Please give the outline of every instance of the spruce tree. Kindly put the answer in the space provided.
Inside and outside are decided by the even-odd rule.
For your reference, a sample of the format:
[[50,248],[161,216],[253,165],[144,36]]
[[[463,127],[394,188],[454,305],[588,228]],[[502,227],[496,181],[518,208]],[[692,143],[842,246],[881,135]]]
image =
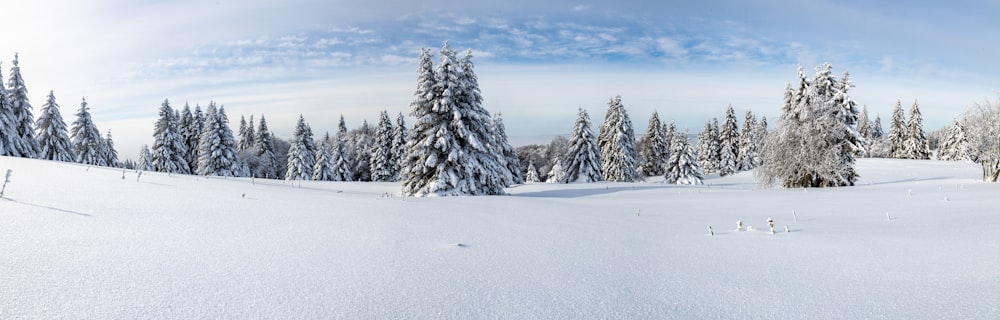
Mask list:
[[254,149],[257,153],[257,166],[252,173],[252,176],[273,179],[278,178],[277,161],[271,134],[267,125],[265,115],[261,115],[255,135],[254,140]]
[[576,182],[583,183],[602,181],[603,177],[601,168],[602,162],[600,158],[601,154],[592,132],[591,127],[591,121],[589,115],[585,109],[579,108],[577,118],[570,136],[568,151],[564,157],[566,161],[562,183],[572,183]]
[[405,118],[402,112],[397,114],[396,125],[393,132],[393,147],[395,166],[395,170],[397,174],[396,181],[404,179],[401,175],[403,159],[405,158],[406,152],[406,142],[408,129],[405,123]]
[[875,138],[872,131],[873,131],[872,125],[870,120],[868,114],[867,106],[863,106],[860,114],[858,118],[857,130],[859,135],[864,139],[870,143],[863,151],[861,155],[863,157],[868,157],[870,152],[870,146],[875,142]]
[[196,120],[194,115],[191,110],[189,104],[186,103],[180,112],[179,131],[180,135],[185,147],[185,153],[184,158],[186,162],[188,162],[190,172],[194,172],[197,170],[198,142],[200,131],[201,121]]
[[930,154],[928,146],[928,142],[923,130],[922,119],[922,115],[919,109],[918,102],[914,101],[910,111],[910,118],[907,125],[906,134],[907,136],[904,149],[909,159],[916,159],[920,160],[929,159]]
[[737,121],[733,107],[729,105],[726,110],[725,121],[723,125],[720,129],[718,138],[719,144],[719,170],[720,176],[727,176],[736,173],[738,170],[737,158],[739,157],[738,153],[739,143],[739,133],[737,125]]
[[360,127],[349,132],[347,136],[347,149],[349,156],[349,163],[352,164],[351,171],[353,174],[352,181],[371,181],[371,159],[374,146],[374,135],[375,129],[364,119]]
[[754,115],[751,110],[746,110],[744,123],[740,131],[738,146],[738,150],[736,162],[738,171],[745,171],[754,169],[757,164],[755,159],[759,158],[757,147],[758,142],[756,133],[757,127],[757,122]]
[[38,139],[40,148],[39,159],[73,162],[75,158],[69,136],[67,132],[67,127],[59,111],[59,107],[55,99],[54,94],[51,90],[46,103],[42,106],[40,115],[37,121]]
[[136,167],[137,170],[146,171],[155,171],[152,161],[152,155],[148,145],[143,144],[141,148],[138,161]]
[[601,130],[603,134],[598,141],[601,152],[603,175],[604,180],[618,182],[632,182],[640,178],[637,169],[637,153],[635,149],[635,137],[632,124],[624,107],[621,102],[621,97],[617,96],[609,100],[607,116]]
[[332,166],[333,176],[330,180],[337,181],[352,181],[353,175],[351,171],[352,166],[349,161],[346,142],[345,141],[347,133],[346,124],[342,115],[341,115],[338,127],[338,131],[335,137],[336,141],[332,149]]
[[85,98],[81,98],[81,107],[75,115],[77,118],[72,124],[70,133],[72,140],[72,144],[75,156],[75,162],[91,165],[97,165],[102,166],[106,164],[106,160],[101,153],[101,148],[102,140],[99,132],[93,121]]
[[533,163],[529,161],[528,167],[525,174],[525,181],[528,182],[540,182],[539,174]]
[[697,148],[696,146],[697,161],[699,165],[703,169],[705,173],[712,173],[712,169],[711,165],[712,161],[711,156],[712,152],[710,151],[712,136],[712,131],[711,122],[706,121],[704,128],[697,136]]
[[697,160],[694,149],[691,146],[687,132],[686,130],[684,135],[675,135],[671,144],[672,147],[671,154],[664,177],[666,183],[694,185],[698,185],[702,184],[702,172]]
[[373,140],[372,153],[369,159],[369,165],[371,172],[371,181],[379,182],[386,181],[394,181],[398,176],[398,171],[396,173],[393,144],[393,125],[386,110],[380,113],[380,120],[375,130]]
[[757,146],[757,151],[753,159],[753,166],[754,168],[758,167],[763,164],[763,158],[761,154],[768,135],[768,125],[766,116],[762,115],[760,121],[758,121],[757,127],[754,132],[754,140]]
[[217,107],[211,102],[207,108],[202,129],[202,135],[199,140],[199,159],[196,173],[200,175],[209,176],[238,177],[246,175],[245,166],[240,162],[236,148],[236,142],[229,124],[228,118],[225,112],[224,106]]
[[901,106],[901,102],[898,99],[894,108],[890,125],[890,130],[887,137],[888,149],[888,157],[892,158],[903,159],[908,158],[906,147],[906,142],[908,138],[908,132],[905,117]]
[[247,129],[248,127],[245,117],[241,114],[237,135],[238,139],[236,147],[237,147],[237,152],[242,152],[247,150],[252,147],[253,139],[245,139],[248,137],[249,133]]
[[641,155],[645,160],[645,164],[642,168],[645,175],[650,176],[654,176],[663,175],[666,161],[668,160],[670,151],[669,147],[670,143],[668,140],[667,133],[663,131],[663,124],[658,116],[658,112],[654,111],[649,119],[646,132],[641,139],[644,141],[643,147],[640,151]]
[[152,150],[152,157],[154,169],[160,172],[188,174],[190,167],[184,157],[186,147],[178,130],[178,125],[179,121],[175,117],[176,114],[170,106],[169,101],[165,99],[161,106],[159,113],[159,118],[154,127],[154,144]]
[[872,126],[872,131],[871,133],[873,138],[878,139],[882,138],[885,134],[884,130],[883,130],[881,122],[880,115],[876,114],[876,116],[872,123],[871,128]]
[[[14,109],[5,85],[2,82],[2,71],[0,71],[0,156],[14,156],[14,149],[17,142],[18,136],[16,129],[17,119]],[[0,65],[1,70],[3,65]]]
[[335,176],[333,164],[333,158],[331,152],[331,148],[329,144],[330,140],[329,133],[326,133],[317,149],[317,158],[314,165],[312,180],[319,181],[334,181]]
[[111,167],[119,167],[120,165],[118,157],[118,153],[115,147],[110,130],[109,129],[103,141],[103,153],[105,160],[106,166]]
[[[498,161],[503,165],[510,174],[510,180],[505,182],[507,186],[524,183],[524,177],[521,172],[520,167],[520,161],[515,150],[509,143],[501,113],[498,113],[493,116],[493,129],[496,139]],[[503,177],[508,177],[504,173]]]
[[8,149],[8,154],[15,157],[32,158],[36,158],[39,151],[39,146],[34,134],[34,118],[32,114],[32,106],[30,105],[25,84],[20,72],[19,63],[17,54],[16,53],[8,83],[9,90],[8,95],[14,117],[14,126],[12,130],[17,133]]
[[562,165],[562,161],[558,158],[555,158],[552,160],[553,164],[550,170],[547,174],[547,178],[546,183],[557,183],[561,182],[566,181],[565,172]]
[[316,154],[315,156],[316,148],[314,144],[312,132],[310,128],[305,122],[304,118],[301,114],[296,126],[290,148],[288,154],[287,168],[285,178],[287,180],[310,180],[312,177],[312,170],[315,164]]
[[955,118],[952,124],[946,128],[945,136],[940,145],[937,157],[939,160],[950,161],[960,161],[969,160],[967,149],[967,139],[965,133],[964,125]]

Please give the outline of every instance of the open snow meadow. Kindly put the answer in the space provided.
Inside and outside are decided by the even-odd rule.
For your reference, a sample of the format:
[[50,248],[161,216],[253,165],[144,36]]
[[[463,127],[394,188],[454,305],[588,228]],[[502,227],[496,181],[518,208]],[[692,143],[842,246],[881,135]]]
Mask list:
[[[980,166],[959,162],[858,159],[859,186],[823,189],[760,189],[750,171],[724,178],[708,176],[704,186],[678,186],[659,183],[525,184],[506,189],[510,196],[418,198],[399,198],[400,184],[228,179],[129,171],[58,162],[0,157],[0,172],[13,169],[0,206],[0,319],[148,319],[152,318],[205,319],[741,319],[1000,319],[1000,184],[981,182]],[[765,220],[773,217],[776,234],[771,234]],[[737,232],[737,220],[746,228]]]

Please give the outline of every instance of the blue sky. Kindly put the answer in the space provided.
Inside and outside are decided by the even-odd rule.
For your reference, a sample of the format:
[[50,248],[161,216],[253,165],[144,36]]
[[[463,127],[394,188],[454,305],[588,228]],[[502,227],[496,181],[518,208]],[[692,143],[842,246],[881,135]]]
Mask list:
[[300,112],[317,132],[332,131],[342,113],[353,128],[364,120],[375,121],[381,110],[407,113],[415,84],[416,57],[421,47],[439,48],[445,39],[460,50],[472,49],[487,109],[502,113],[514,144],[523,144],[570,131],[578,105],[588,109],[597,123],[609,98],[620,93],[639,133],[653,110],[695,131],[709,118],[721,116],[727,104],[776,119],[786,81],[794,81],[798,64],[810,71],[823,62],[833,63],[836,72],[849,71],[856,85],[852,97],[886,120],[897,98],[907,106],[919,99],[927,131],[940,128],[978,99],[997,96],[1000,52],[999,2],[989,1],[878,3],[871,1],[520,1],[320,1],[63,1],[41,0],[4,4],[3,73],[7,77],[14,52],[20,52],[22,70],[35,107],[40,107],[46,93],[52,89],[67,116],[85,95],[101,130],[112,130],[122,155],[132,156],[142,143],[150,143],[156,108],[167,97],[175,106],[205,104],[212,100],[225,106],[235,127],[240,115],[264,114],[278,135],[287,137]]

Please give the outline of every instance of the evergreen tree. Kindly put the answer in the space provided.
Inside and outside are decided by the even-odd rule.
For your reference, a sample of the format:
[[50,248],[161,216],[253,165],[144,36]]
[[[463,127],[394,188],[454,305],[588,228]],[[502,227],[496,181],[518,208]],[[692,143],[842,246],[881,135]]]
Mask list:
[[238,138],[236,147],[238,152],[242,152],[252,147],[253,139],[245,139],[248,135],[248,126],[245,117],[241,114],[240,121],[237,134]]
[[602,127],[598,142],[601,149],[601,154],[603,174],[603,178],[608,181],[623,182],[635,182],[639,177],[637,170],[637,153],[635,149],[635,137],[632,124],[624,107],[621,102],[621,97],[617,96],[608,101],[608,114]]
[[960,161],[969,160],[967,149],[967,140],[963,124],[956,118],[951,125],[946,128],[946,134],[939,148],[937,157],[939,160],[950,161]]
[[80,108],[76,114],[77,119],[72,123],[71,132],[72,143],[76,162],[91,165],[96,165],[101,166],[106,165],[106,159],[102,156],[101,149],[102,139],[98,130],[92,119],[86,99],[82,98]]
[[353,175],[351,171],[352,167],[350,163],[345,140],[347,133],[346,125],[343,116],[341,116],[336,137],[336,142],[332,151],[332,166],[333,176],[330,180],[337,181],[352,181]]
[[525,174],[525,181],[528,182],[540,182],[540,179],[538,171],[535,167],[533,163],[534,162],[529,162],[528,167]]
[[245,168],[239,159],[236,147],[236,142],[223,106],[216,107],[214,102],[208,105],[202,129],[202,135],[199,140],[199,159],[196,173],[200,175],[209,176],[238,177],[246,175]]
[[905,152],[908,156],[909,159],[918,159],[920,160],[929,159],[930,154],[928,146],[928,142],[923,130],[922,117],[917,101],[914,101],[910,111],[910,117],[906,131],[907,138],[904,146]]
[[706,121],[704,128],[697,136],[697,147],[696,152],[698,165],[703,168],[705,173],[709,173],[713,172],[711,154],[712,154],[711,145],[711,139],[713,141],[711,121]]
[[[509,171],[511,180],[505,182],[507,186],[524,183],[524,178],[520,169],[520,162],[515,150],[509,143],[501,113],[497,113],[493,118],[493,131],[496,137],[498,150],[496,152],[499,162]],[[503,178],[508,176],[506,174],[502,174]]]
[[152,157],[154,169],[160,172],[188,174],[190,167],[184,157],[186,147],[178,130],[178,119],[175,118],[175,113],[169,104],[169,101],[165,99],[161,106],[159,113],[159,118],[154,127],[154,144],[152,150]]
[[107,134],[103,140],[103,153],[106,165],[109,167],[119,167],[120,165],[118,157],[118,153],[115,148],[110,129]]
[[55,100],[54,94],[51,90],[46,103],[42,106],[41,113],[37,121],[38,139],[40,148],[39,159],[71,162],[75,160],[71,143],[67,131],[67,127],[59,111],[59,107]]
[[880,116],[877,113],[876,116],[872,123],[871,128],[872,126],[872,131],[871,133],[873,138],[877,139],[882,138],[885,134],[881,124]]
[[382,181],[394,181],[398,176],[398,171],[396,173],[393,144],[393,124],[386,111],[383,110],[380,115],[380,120],[375,130],[374,135],[371,157],[369,159],[369,165],[371,172],[371,181],[381,182]]
[[184,159],[189,165],[190,172],[194,172],[197,170],[198,150],[198,140],[200,136],[201,121],[196,119],[190,108],[188,103],[186,103],[180,112],[179,131],[181,138],[184,143],[185,149]]
[[756,130],[758,130],[757,123],[754,115],[751,110],[746,110],[744,123],[740,131],[737,157],[736,161],[738,171],[744,171],[751,170],[756,167],[757,164],[755,159],[759,158],[757,151],[757,137]]
[[562,161],[558,158],[555,158],[552,160],[553,164],[550,170],[547,175],[546,183],[557,183],[561,182],[566,181],[565,172],[562,165]]
[[768,135],[768,125],[766,116],[761,116],[761,118],[754,133],[754,139],[757,149],[756,153],[753,158],[753,166],[754,168],[758,167],[763,164],[763,157],[761,156],[763,145],[764,145]]
[[666,162],[669,156],[670,151],[668,138],[657,112],[655,112],[650,116],[646,132],[643,136],[644,146],[640,151],[641,155],[645,160],[645,164],[642,168],[645,175],[652,176],[663,175]]
[[729,105],[726,110],[725,121],[723,125],[720,129],[718,138],[720,151],[719,156],[719,170],[720,176],[725,176],[733,174],[738,171],[738,165],[737,163],[739,143],[739,132],[737,126],[737,122],[733,106]]
[[406,127],[404,115],[401,112],[397,115],[395,128],[393,132],[393,140],[392,142],[394,155],[396,178],[394,181],[398,181],[403,179],[401,173],[403,160],[406,155],[406,141],[408,128]]
[[404,163],[403,195],[496,195],[504,193],[505,182],[512,179],[508,170],[498,162],[494,154],[496,142],[491,132],[490,114],[481,106],[482,100],[471,60],[471,52],[459,62],[454,51],[446,42],[440,53],[441,62],[434,71],[428,50],[422,50],[418,72],[418,87],[412,106],[412,114],[417,120],[409,136],[407,157]]
[[304,118],[301,114],[296,126],[288,155],[288,163],[285,176],[286,180],[310,180],[312,177],[312,170],[315,164],[316,154],[315,156],[316,148],[314,144],[313,137],[310,127],[305,122]]
[[887,137],[888,141],[887,142],[889,147],[888,152],[888,157],[902,159],[908,158],[906,147],[906,142],[908,138],[906,122],[902,107],[901,108],[901,103],[898,99],[893,110],[889,133]]
[[702,174],[700,166],[698,164],[694,149],[692,148],[686,131],[684,135],[675,135],[671,144],[672,148],[669,159],[667,163],[667,169],[664,176],[665,182],[679,184],[698,185],[702,184]]
[[[862,111],[859,116],[858,119],[857,131],[860,136],[867,141],[871,142],[875,142],[872,125],[870,120],[868,114],[867,106],[863,106]],[[862,152],[861,156],[865,157],[869,156],[869,148],[867,148]]]
[[261,115],[254,139],[254,148],[257,153],[258,164],[256,168],[252,173],[255,177],[260,177],[274,179],[278,178],[277,161],[273,142],[273,138],[268,128],[265,117]]
[[333,164],[333,158],[331,153],[331,149],[329,145],[330,138],[329,133],[326,133],[324,137],[321,141],[317,151],[317,158],[314,165],[312,180],[319,181],[334,181],[335,175]]
[[15,157],[32,158],[36,158],[39,151],[39,146],[34,134],[34,118],[32,114],[32,107],[29,102],[27,91],[24,81],[21,75],[18,63],[18,56],[16,53],[8,83],[9,90],[8,95],[11,108],[15,124],[12,130],[17,133],[8,149],[8,154]]
[[[16,130],[17,118],[11,101],[5,85],[2,82],[2,72],[0,72],[0,156],[14,156],[15,145],[19,136]],[[0,65],[1,70],[3,65]]]
[[591,127],[591,121],[589,115],[585,109],[579,107],[578,112],[578,117],[575,122],[573,130],[570,135],[569,146],[567,153],[565,155],[566,162],[565,173],[561,182],[566,183],[578,182],[582,183],[595,182],[603,180],[602,172],[601,168],[602,162],[600,158],[601,154],[592,132]]
[[347,137],[347,149],[349,157],[349,162],[352,166],[351,171],[353,174],[352,181],[371,181],[372,174],[370,164],[374,146],[374,139],[375,129],[364,119],[362,124],[359,128],[349,131]]
[[154,167],[152,161],[152,155],[148,146],[144,144],[141,149],[138,162],[136,166],[136,170],[149,171],[153,171]]

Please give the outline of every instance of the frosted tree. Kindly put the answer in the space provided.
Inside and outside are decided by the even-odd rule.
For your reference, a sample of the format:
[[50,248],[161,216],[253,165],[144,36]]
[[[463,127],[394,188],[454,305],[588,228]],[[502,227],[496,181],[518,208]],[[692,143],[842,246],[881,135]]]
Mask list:
[[271,179],[278,177],[276,168],[277,164],[274,145],[272,139],[273,139],[268,127],[265,116],[261,115],[257,125],[254,138],[254,145],[253,149],[256,151],[257,159],[257,167],[251,167],[252,175],[255,177],[272,178]]
[[738,171],[738,166],[737,162],[739,145],[739,140],[740,134],[738,130],[736,117],[732,105],[729,105],[726,111],[725,120],[722,127],[720,128],[718,137],[720,154],[719,152],[719,170],[720,176],[725,176],[733,174]]
[[119,167],[120,165],[118,157],[118,153],[115,147],[110,130],[109,129],[103,141],[103,145],[102,152],[105,160],[106,166],[111,167]]
[[152,150],[152,157],[154,169],[160,172],[188,174],[190,167],[184,157],[186,147],[178,130],[178,119],[175,118],[175,113],[171,107],[168,100],[164,100],[159,111],[159,118],[154,127],[154,142]]
[[422,50],[418,70],[417,89],[410,114],[417,119],[409,135],[407,157],[404,161],[403,176],[407,177],[403,184],[403,194],[411,196],[442,195],[496,195],[504,193],[505,182],[511,180],[510,173],[498,160],[494,154],[496,141],[493,135],[490,114],[481,106],[482,100],[471,60],[471,53],[459,62],[454,51],[446,42],[440,52],[440,64],[434,69],[428,50]]
[[858,110],[846,91],[853,87],[847,75],[839,80],[830,74],[832,66],[826,64],[817,68],[817,74],[811,79],[806,78],[800,66],[798,73],[799,85],[794,88],[789,85],[786,90],[781,120],[773,133],[769,134],[763,156],[765,163],[755,172],[762,185],[780,184],[784,187],[828,187],[853,185],[858,176],[854,168],[854,156],[864,143],[855,129]]
[[32,114],[32,107],[29,102],[27,94],[28,93],[18,65],[18,55],[15,54],[8,83],[9,90],[8,95],[11,108],[13,112],[14,124],[12,130],[16,135],[11,144],[7,146],[7,154],[15,157],[32,158],[36,158],[39,151],[39,146],[34,134],[34,118]]
[[[197,120],[192,112],[188,103],[186,103],[180,112],[179,125],[178,131],[185,146],[185,160],[189,165],[190,172],[194,172],[197,168],[198,142],[200,135],[201,120]],[[200,106],[198,111],[200,114]]]
[[714,172],[712,154],[714,153],[712,148],[712,141],[715,139],[710,121],[706,121],[704,128],[697,136],[697,144],[696,149],[697,157],[697,161],[700,167],[702,167],[705,173],[710,173]]
[[562,161],[557,158],[552,160],[553,164],[550,170],[547,175],[546,183],[557,183],[561,182],[566,181],[565,172],[562,165]]
[[566,161],[562,183],[572,183],[577,182],[582,183],[595,182],[603,180],[601,168],[602,163],[600,151],[593,135],[591,128],[591,121],[589,115],[585,109],[579,107],[578,112],[578,116],[574,124],[574,128],[570,135],[568,150],[564,157]]
[[762,115],[760,120],[758,121],[757,126],[754,132],[754,139],[756,146],[757,150],[754,156],[753,160],[754,168],[758,167],[763,164],[763,158],[761,154],[763,146],[767,138],[769,132],[767,120],[766,116]]
[[669,156],[670,150],[670,142],[668,139],[667,134],[657,112],[654,111],[649,119],[646,132],[642,138],[644,142],[642,147],[640,153],[645,162],[642,168],[645,175],[652,176],[663,175],[666,162]]
[[379,182],[388,181],[395,181],[398,177],[398,172],[396,166],[395,151],[393,148],[393,124],[387,112],[383,110],[380,115],[380,120],[374,132],[372,151],[369,161],[369,165],[371,172],[371,181]]
[[144,144],[141,148],[136,167],[137,170],[148,171],[153,171],[154,167],[152,163],[152,155],[148,146]]
[[882,138],[885,134],[881,124],[881,120],[879,115],[877,113],[876,116],[871,125],[872,131],[871,133],[873,138],[877,139]]
[[70,133],[72,140],[72,144],[75,156],[75,162],[91,165],[97,165],[101,166],[106,165],[106,159],[102,158],[101,149],[102,139],[98,130],[92,119],[86,99],[82,98],[80,107],[75,115],[77,118],[72,124]]
[[757,127],[757,122],[754,115],[751,110],[746,110],[744,122],[739,134],[737,158],[736,161],[738,171],[744,171],[751,170],[757,166],[756,159],[759,159],[757,148],[757,137],[756,133]]
[[930,158],[930,151],[929,151],[927,138],[923,130],[922,117],[917,101],[914,101],[910,111],[910,118],[907,125],[906,134],[907,137],[904,146],[904,152],[909,159],[917,159],[922,160]]
[[[15,145],[19,136],[16,129],[17,121],[17,117],[5,85],[2,84],[2,72],[0,72],[0,156],[14,156],[14,151]],[[1,70],[3,65],[0,65]]]
[[888,157],[892,158],[905,159],[909,156],[906,149],[906,144],[908,137],[908,132],[904,113],[899,100],[898,99],[894,108],[890,124],[890,130],[887,137],[886,136],[888,147]]
[[285,176],[286,180],[310,180],[312,177],[312,170],[315,164],[316,154],[316,150],[311,129],[306,123],[303,116],[300,114],[293,136],[288,154],[287,168]]
[[408,129],[405,123],[405,118],[403,114],[399,113],[396,119],[396,125],[394,130],[392,143],[393,147],[395,165],[397,176],[396,182],[397,181],[402,179],[401,174],[403,159],[406,155],[406,147],[407,133]]
[[[868,113],[867,106],[863,106],[860,114],[858,118],[857,130],[859,135],[865,140],[873,143],[875,139],[871,122],[869,118]],[[865,157],[869,156],[869,148],[865,148],[859,156]]]
[[964,126],[956,117],[951,125],[946,128],[945,136],[940,145],[937,157],[939,160],[952,161],[961,161],[968,160],[967,141]]
[[694,150],[691,146],[687,132],[686,130],[684,135],[675,135],[671,144],[672,149],[670,154],[670,158],[667,163],[667,169],[664,176],[665,182],[669,183],[693,185],[698,185],[702,184],[702,171],[697,161],[697,157]]
[[67,132],[67,127],[59,111],[59,107],[55,100],[54,93],[50,91],[46,102],[41,108],[39,117],[37,121],[37,134],[40,150],[38,158],[48,160],[52,160],[68,162],[73,162],[75,158],[69,136]]
[[335,137],[336,141],[332,149],[332,170],[334,174],[331,180],[336,181],[352,181],[353,175],[351,171],[352,167],[349,162],[349,158],[345,141],[347,133],[346,124],[343,117],[341,115],[338,127],[338,132]]
[[[493,131],[496,137],[496,144],[497,148],[496,153],[498,160],[506,169],[510,174],[511,180],[504,182],[509,186],[515,184],[519,184],[524,182],[524,177],[521,172],[520,167],[520,161],[515,150],[509,143],[501,113],[498,113],[493,116]],[[508,175],[500,175],[505,177]]]
[[624,107],[621,102],[621,97],[617,96],[609,100],[607,113],[604,124],[602,125],[598,139],[598,143],[601,150],[602,167],[604,180],[618,182],[633,182],[640,178],[637,169],[637,152],[635,148],[635,137],[632,124]]
[[533,162],[529,162],[528,167],[525,174],[525,181],[528,182],[540,182],[540,179],[538,171],[535,166]]
[[321,141],[316,153],[317,157],[313,169],[313,173],[312,180],[319,181],[333,181],[336,174],[333,172],[333,158],[330,145],[329,146],[330,138],[329,133],[326,133],[324,137]]
[[375,129],[364,119],[360,127],[347,133],[347,148],[349,156],[349,163],[352,164],[351,170],[353,174],[352,180],[357,181],[371,181],[371,168],[370,164],[374,146],[374,139]]
[[983,181],[996,182],[1000,176],[1000,129],[1000,96],[998,99],[991,101],[987,99],[974,105],[965,115],[963,122],[967,140],[967,149],[970,160],[982,166]]
[[209,176],[238,177],[248,174],[240,161],[236,148],[236,142],[223,106],[217,107],[211,102],[207,108],[202,129],[202,134],[199,140],[199,159],[196,173],[200,175]]
[[237,138],[238,140],[236,146],[238,152],[242,152],[252,148],[253,144],[252,133],[248,132],[248,125],[245,118],[242,114],[240,117],[240,121],[237,133]]

